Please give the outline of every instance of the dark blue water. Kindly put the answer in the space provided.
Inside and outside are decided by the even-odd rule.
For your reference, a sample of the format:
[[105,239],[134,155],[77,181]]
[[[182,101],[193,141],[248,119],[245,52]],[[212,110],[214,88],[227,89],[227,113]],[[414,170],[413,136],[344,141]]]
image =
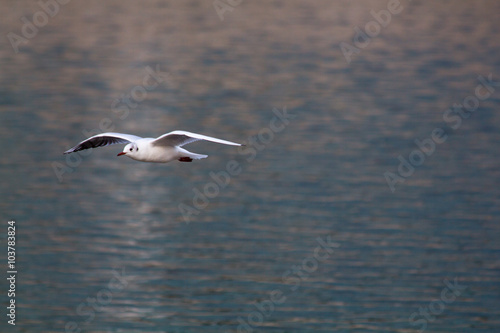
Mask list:
[[[2,2],[0,65],[1,183],[2,255],[6,274],[7,220],[16,220],[16,327],[8,324],[4,306],[1,332],[384,332],[497,332],[500,328],[500,158],[497,150],[500,144],[500,51],[499,2],[489,1],[394,2],[302,1],[244,2],[218,14],[212,2],[119,1],[95,2],[72,1],[64,5],[30,38],[13,47],[8,34],[24,37],[22,17],[44,21],[37,2]],[[248,144],[244,149],[199,142],[186,148],[210,157],[193,163],[147,164],[116,156],[123,146],[104,147],[85,154],[61,155],[65,150],[96,132],[113,131],[155,137],[178,128]],[[353,51],[349,64],[340,47],[342,41]],[[2,283],[2,304],[6,307],[8,284]],[[376,30],[372,9],[385,25]]]

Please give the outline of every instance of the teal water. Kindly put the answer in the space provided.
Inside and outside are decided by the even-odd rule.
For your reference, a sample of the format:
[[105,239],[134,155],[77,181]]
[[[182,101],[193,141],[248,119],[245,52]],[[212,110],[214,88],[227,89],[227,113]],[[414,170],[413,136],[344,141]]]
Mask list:
[[[17,321],[13,328],[2,314],[1,332],[264,332],[499,332],[500,326],[500,158],[497,150],[500,144],[500,85],[479,88],[478,105],[447,112],[456,103],[474,103],[480,76],[500,83],[500,5],[493,1],[404,1],[369,44],[359,44],[349,64],[339,46],[342,41],[354,46],[355,29],[375,20],[369,11],[387,10],[389,1],[295,1],[242,2],[219,18],[212,2],[146,1],[68,2],[16,52],[7,38],[9,31],[22,36],[23,17],[32,18],[42,8],[35,2],[2,2],[0,63],[1,217],[7,234],[7,220],[17,221]],[[154,137],[178,128],[248,144],[244,149],[199,142],[186,147],[210,157],[193,163],[147,164],[116,156],[123,146],[102,147],[88,154],[63,156],[62,152],[101,129]],[[435,138],[447,139],[419,153],[415,139],[428,143],[437,127]],[[422,164],[398,173],[399,157]],[[388,171],[397,180],[392,191],[385,177]],[[2,283],[2,304],[7,304],[7,284]]]

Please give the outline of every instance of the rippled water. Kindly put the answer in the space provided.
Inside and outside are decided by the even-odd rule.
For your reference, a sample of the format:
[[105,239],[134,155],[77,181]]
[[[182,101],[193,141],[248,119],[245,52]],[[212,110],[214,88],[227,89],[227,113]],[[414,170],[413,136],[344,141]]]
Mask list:
[[[221,21],[211,1],[72,1],[59,7],[58,12],[15,52],[7,37],[9,32],[22,36],[23,17],[30,19],[42,8],[35,1],[2,2],[0,65],[1,208],[3,221],[17,221],[17,327],[0,322],[1,331],[42,332],[78,331],[89,332],[419,332],[497,332],[500,328],[500,195],[499,118],[500,86],[491,86],[491,93],[468,118],[442,120],[448,108],[475,95],[480,75],[500,82],[500,5],[493,1],[404,1],[369,44],[361,43],[348,64],[338,44],[354,42],[355,30],[374,20],[369,11],[387,9],[389,1],[245,1],[225,13]],[[122,146],[105,147],[84,156],[61,153],[100,128],[152,137],[179,128],[248,144],[243,150],[209,143],[193,143],[188,150],[209,155],[208,159],[191,163],[149,164],[115,156]],[[398,175],[399,157],[425,160],[391,190],[383,173]],[[415,153],[415,140],[430,139],[435,128],[442,128],[447,139],[427,155]],[[238,167],[227,186],[223,174],[229,161]],[[147,76],[158,71],[158,86]],[[283,121],[275,116],[286,111],[291,116]],[[190,207],[191,216],[182,215],[182,207]]]

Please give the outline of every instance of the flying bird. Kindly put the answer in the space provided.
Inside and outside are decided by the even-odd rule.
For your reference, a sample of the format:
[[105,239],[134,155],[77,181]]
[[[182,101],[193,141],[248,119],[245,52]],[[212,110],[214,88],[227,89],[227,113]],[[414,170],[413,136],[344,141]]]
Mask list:
[[67,154],[91,148],[101,147],[116,144],[126,144],[123,150],[117,156],[124,155],[137,161],[163,163],[167,163],[174,160],[182,162],[192,162],[193,159],[199,159],[206,158],[207,155],[198,154],[190,152],[181,147],[187,144],[202,140],[228,145],[237,146],[243,146],[241,144],[185,131],[176,130],[162,135],[157,138],[143,138],[135,135],[109,132],[96,135],[89,138],[81,142],[72,148],[63,153]]

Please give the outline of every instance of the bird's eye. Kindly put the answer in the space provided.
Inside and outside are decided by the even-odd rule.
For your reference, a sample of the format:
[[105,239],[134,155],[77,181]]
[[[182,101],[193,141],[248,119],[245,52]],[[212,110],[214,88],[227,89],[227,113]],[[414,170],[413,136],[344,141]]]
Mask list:
[[130,148],[131,153],[133,150],[133,148]]
[[136,151],[138,151],[138,147],[136,147]]

